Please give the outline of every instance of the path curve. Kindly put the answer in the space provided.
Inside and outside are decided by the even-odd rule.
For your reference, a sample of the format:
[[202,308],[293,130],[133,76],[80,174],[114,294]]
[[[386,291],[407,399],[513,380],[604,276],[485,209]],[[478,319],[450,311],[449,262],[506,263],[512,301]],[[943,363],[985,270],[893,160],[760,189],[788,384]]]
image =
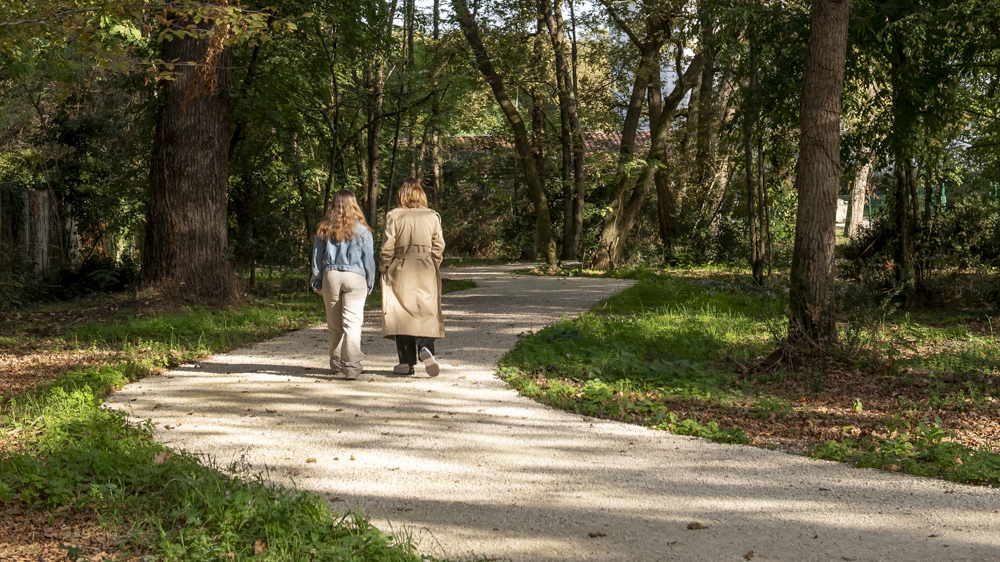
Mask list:
[[[437,348],[444,368],[438,378],[393,376],[394,344],[379,337],[380,314],[366,314],[363,348],[368,355],[361,380],[350,382],[326,376],[326,326],[309,328],[134,383],[108,398],[108,406],[125,408],[134,419],[156,421],[157,436],[165,445],[211,455],[222,465],[242,456],[256,468],[268,467],[272,480],[325,494],[336,512],[358,507],[387,533],[406,528],[426,554],[449,558],[527,561],[869,561],[1000,560],[1000,491],[871,470],[749,447],[720,444],[554,410],[520,396],[494,375],[497,359],[515,344],[518,335],[580,313],[599,300],[626,287],[627,281],[587,278],[545,278],[511,275],[509,266],[444,270],[445,277],[474,279],[480,286],[443,297],[448,334]],[[691,521],[708,528],[689,531]]]

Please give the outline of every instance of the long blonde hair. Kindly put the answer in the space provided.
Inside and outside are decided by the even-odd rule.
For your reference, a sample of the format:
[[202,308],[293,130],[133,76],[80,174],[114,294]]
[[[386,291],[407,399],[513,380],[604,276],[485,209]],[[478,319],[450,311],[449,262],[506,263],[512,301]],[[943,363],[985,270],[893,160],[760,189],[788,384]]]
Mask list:
[[316,234],[318,238],[331,240],[336,242],[353,239],[357,222],[371,230],[366,221],[364,215],[357,202],[354,193],[348,190],[340,190],[335,195],[329,209],[319,223]]
[[419,182],[411,177],[407,177],[402,183],[398,192],[398,200],[401,207],[408,208],[422,208],[427,206],[427,198],[425,193]]

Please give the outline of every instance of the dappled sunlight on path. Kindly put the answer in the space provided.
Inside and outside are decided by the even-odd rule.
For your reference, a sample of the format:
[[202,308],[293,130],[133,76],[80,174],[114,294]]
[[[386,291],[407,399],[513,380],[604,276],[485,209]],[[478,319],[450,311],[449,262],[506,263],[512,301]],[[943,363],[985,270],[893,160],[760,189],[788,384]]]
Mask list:
[[[515,344],[518,335],[580,313],[598,300],[629,285],[624,281],[588,278],[542,278],[507,274],[508,266],[443,270],[444,277],[476,280],[480,287],[444,296],[447,336],[437,344],[443,374],[431,380],[419,368],[413,377],[394,376],[395,345],[379,336],[380,314],[367,313],[363,349],[368,355],[361,380],[350,382],[326,374],[326,326],[307,329],[138,382],[111,396],[109,405],[126,409],[135,419],[152,419],[164,444],[213,456],[221,465],[242,457],[276,481],[325,494],[336,512],[359,507],[384,531],[405,528],[428,554],[452,558],[477,557],[517,560],[741,560],[751,550],[755,561],[842,560],[999,560],[1000,552],[1000,491],[844,466],[750,447],[724,445],[556,411],[517,395],[495,376],[496,361]],[[687,530],[694,520],[708,529]]]

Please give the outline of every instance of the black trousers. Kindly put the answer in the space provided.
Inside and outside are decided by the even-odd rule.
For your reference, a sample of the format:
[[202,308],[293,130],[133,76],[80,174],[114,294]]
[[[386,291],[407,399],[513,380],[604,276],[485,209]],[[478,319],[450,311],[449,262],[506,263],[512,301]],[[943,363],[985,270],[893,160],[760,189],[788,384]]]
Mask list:
[[399,363],[412,366],[416,364],[418,360],[418,351],[422,348],[426,347],[432,354],[435,354],[434,344],[435,338],[431,338],[401,335],[396,335],[394,338],[396,344]]

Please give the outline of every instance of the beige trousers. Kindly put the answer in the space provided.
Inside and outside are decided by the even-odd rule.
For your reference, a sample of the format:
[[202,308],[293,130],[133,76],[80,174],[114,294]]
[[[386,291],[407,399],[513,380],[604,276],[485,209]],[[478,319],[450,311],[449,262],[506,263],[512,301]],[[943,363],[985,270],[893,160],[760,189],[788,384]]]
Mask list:
[[366,355],[361,350],[361,342],[364,308],[367,292],[366,277],[356,273],[331,270],[324,273],[322,285],[322,294],[327,316],[330,351],[330,368],[333,373],[342,373],[349,377],[356,377],[362,373],[362,362]]

